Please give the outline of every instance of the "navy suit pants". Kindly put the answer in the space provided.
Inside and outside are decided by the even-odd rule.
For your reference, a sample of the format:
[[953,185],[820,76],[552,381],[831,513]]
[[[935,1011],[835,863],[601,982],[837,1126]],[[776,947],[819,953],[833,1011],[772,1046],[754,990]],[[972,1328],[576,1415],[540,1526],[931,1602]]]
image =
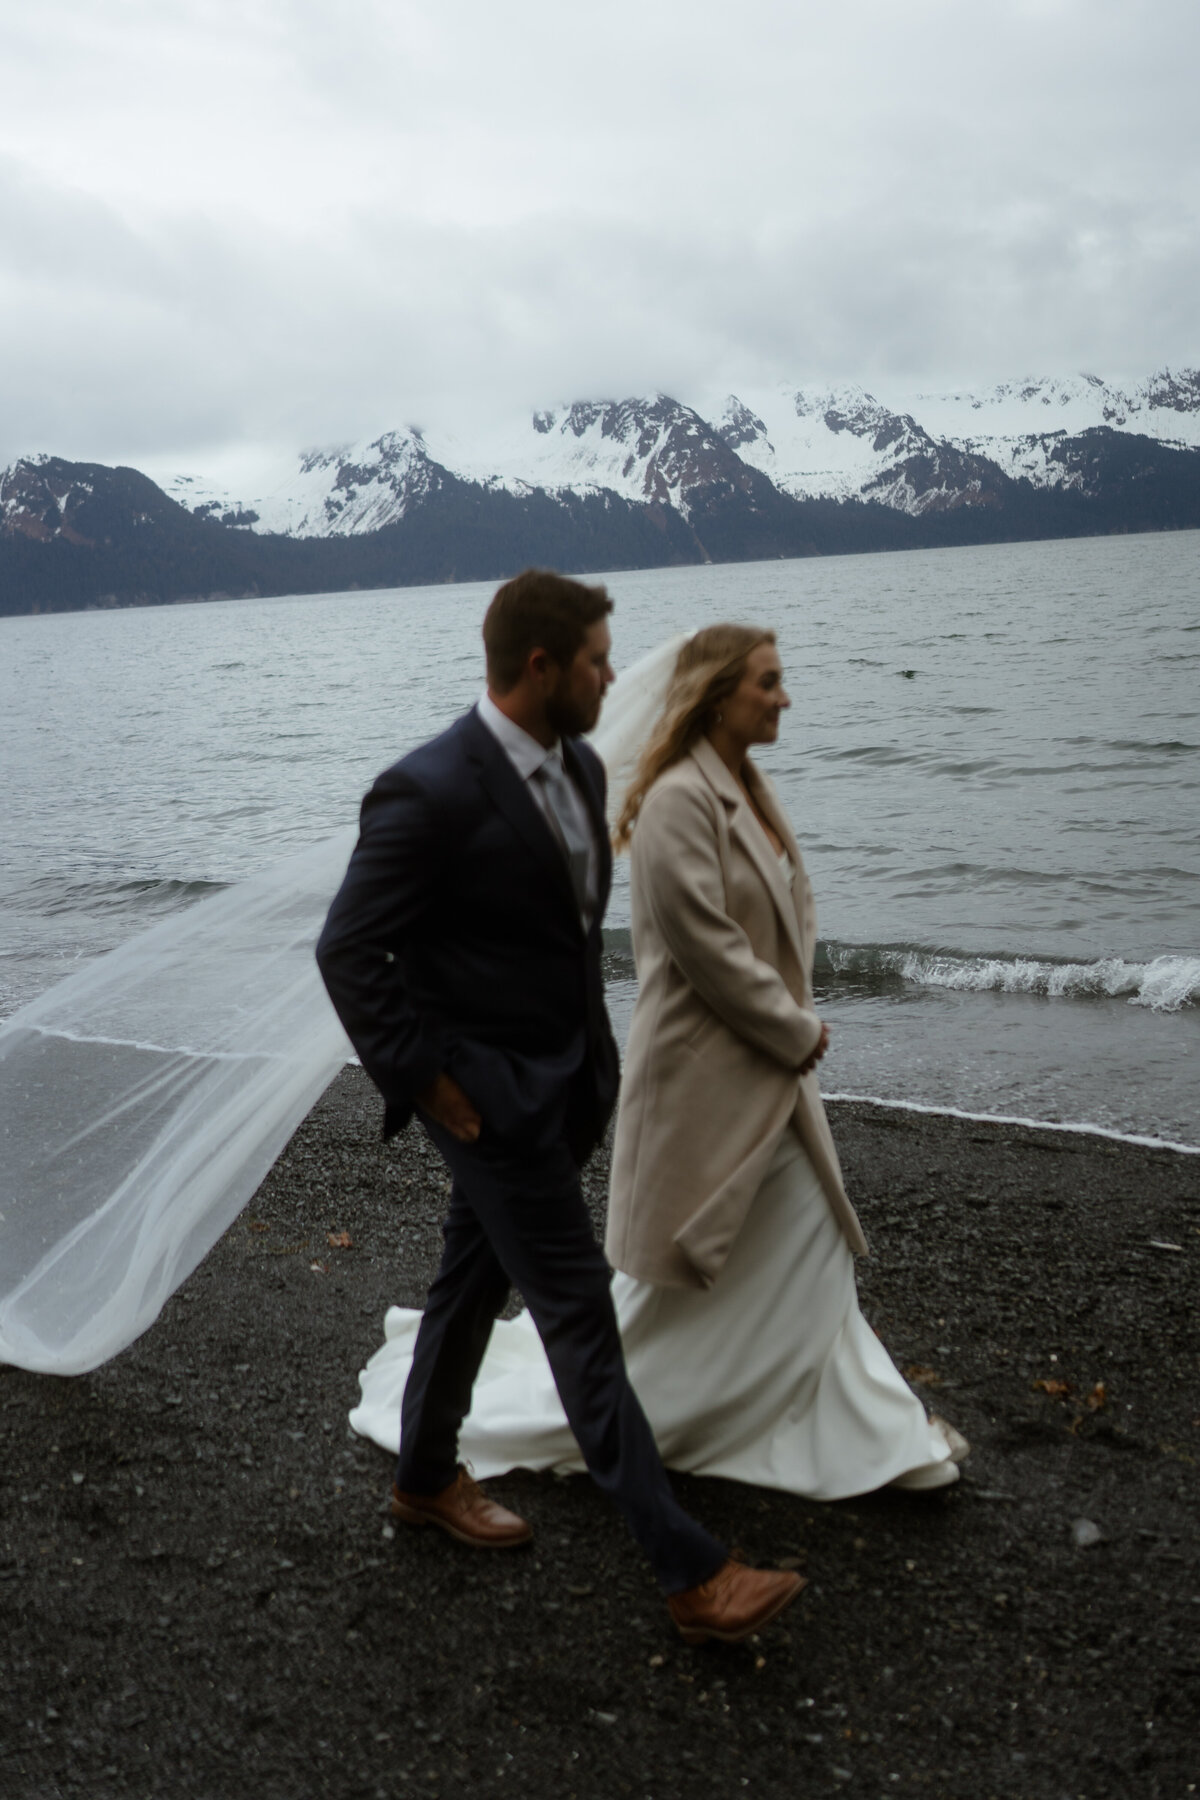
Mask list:
[[401,1448],[395,1481],[402,1492],[438,1493],[455,1478],[459,1432],[494,1322],[513,1286],[522,1294],[543,1343],[568,1421],[593,1479],[621,1510],[666,1593],[676,1592],[707,1580],[725,1560],[724,1548],[685,1513],[675,1498],[644,1413],[629,1383],[610,1290],[611,1273],[596,1240],[581,1192],[578,1170],[565,1146],[521,1157],[496,1144],[463,1145],[438,1125],[422,1120],[454,1176],[441,1265],[428,1297],[403,1402]]

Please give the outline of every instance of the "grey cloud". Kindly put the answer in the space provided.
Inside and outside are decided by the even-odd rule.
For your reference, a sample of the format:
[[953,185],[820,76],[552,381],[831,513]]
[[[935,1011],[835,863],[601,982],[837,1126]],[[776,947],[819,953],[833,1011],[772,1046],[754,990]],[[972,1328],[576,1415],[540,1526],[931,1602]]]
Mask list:
[[[236,11],[223,0],[144,11],[130,0],[119,36],[88,8],[89,53],[132,54],[140,25],[179,83],[194,41],[204,78],[176,93],[181,117],[156,171],[162,108],[149,97],[142,163],[103,135],[104,114],[55,120],[62,140],[52,157],[36,110],[39,26],[23,25],[24,131],[0,120],[0,330],[11,350],[0,377],[0,462],[34,447],[100,458],[202,457],[228,443],[328,441],[443,414],[659,388],[685,393],[775,378],[968,380],[1088,367],[1117,376],[1200,357],[1192,298],[1200,275],[1199,157],[1191,128],[1191,83],[1200,22],[1192,2],[1130,9],[1111,0],[913,1],[851,0],[841,9],[750,0],[736,18],[711,0],[566,12],[541,0],[504,10],[453,0],[442,8],[359,0],[334,13],[314,0],[260,0]],[[235,88],[209,95],[223,32],[245,49]],[[50,24],[67,36],[81,0],[45,0]],[[262,85],[261,113],[247,121],[229,108]],[[131,106],[154,61],[120,90]],[[68,45],[64,81],[83,79]]]

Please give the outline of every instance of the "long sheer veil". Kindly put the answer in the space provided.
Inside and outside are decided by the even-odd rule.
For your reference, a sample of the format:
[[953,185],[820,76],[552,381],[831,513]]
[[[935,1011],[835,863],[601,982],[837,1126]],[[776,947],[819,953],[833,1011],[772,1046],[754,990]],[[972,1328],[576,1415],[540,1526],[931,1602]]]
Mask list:
[[[51,989],[0,1025],[0,1362],[63,1375],[94,1369],[138,1337],[240,1212],[298,1125],[352,1052],[315,969],[313,945],[356,838],[349,829],[157,925]],[[617,805],[663,698],[683,635],[659,647],[620,677],[592,741],[610,773],[610,804]]]

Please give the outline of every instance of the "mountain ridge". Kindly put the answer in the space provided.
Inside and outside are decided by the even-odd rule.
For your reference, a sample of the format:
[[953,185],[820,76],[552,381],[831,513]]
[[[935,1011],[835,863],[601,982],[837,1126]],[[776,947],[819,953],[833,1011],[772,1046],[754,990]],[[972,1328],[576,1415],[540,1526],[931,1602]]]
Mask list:
[[233,492],[191,472],[157,484],[138,471],[47,456],[23,458],[0,473],[0,613],[500,577],[534,561],[578,572],[1200,526],[1200,369],[1164,370],[1125,387],[1088,375],[1003,383],[982,393],[965,390],[922,395],[852,384],[778,387],[684,401],[662,392],[616,400],[579,400],[525,414],[474,438],[409,425],[348,445],[311,449]]
[[[631,502],[668,504],[689,517],[693,489],[718,485],[753,495],[752,469],[793,500],[868,500],[917,516],[929,511],[998,504],[1002,475],[1038,487],[1086,487],[1086,476],[1055,454],[1065,442],[1104,427],[1182,450],[1200,448],[1200,369],[1162,370],[1133,386],[1119,386],[1094,375],[1013,380],[985,391],[918,394],[880,388],[880,396],[860,385],[792,386],[683,401],[661,392],[618,400],[579,401],[523,415],[476,439],[411,426],[332,451],[300,453],[298,470],[263,473],[264,491],[256,496],[224,494],[208,503],[232,522],[295,536],[375,528],[401,515],[434,469],[492,489],[582,494],[604,488]],[[356,508],[335,497],[355,477],[373,491],[373,505]],[[168,478],[165,488],[183,501],[192,476]],[[402,489],[391,473],[398,463],[407,469]],[[390,512],[381,491],[386,485],[395,497]]]

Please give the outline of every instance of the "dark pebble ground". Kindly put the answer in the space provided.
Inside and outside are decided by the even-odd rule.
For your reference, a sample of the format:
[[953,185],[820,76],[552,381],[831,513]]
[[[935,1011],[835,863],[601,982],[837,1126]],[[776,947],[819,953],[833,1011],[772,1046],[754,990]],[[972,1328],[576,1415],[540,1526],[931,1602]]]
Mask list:
[[[432,1532],[393,1534],[383,1507],[389,1461],[350,1434],[345,1417],[389,1302],[420,1304],[437,1255],[445,1176],[418,1134],[381,1146],[376,1099],[356,1069],[338,1078],[243,1215],[141,1341],[91,1376],[61,1380],[0,1368],[0,1795],[5,1800],[303,1800],[309,1796],[545,1796],[597,1800],[756,1796],[1181,1797],[1200,1791],[1200,1579],[1197,1516],[1200,1405],[1194,1315],[1200,1228],[1198,1159],[1081,1137],[841,1104],[830,1110],[875,1254],[859,1266],[864,1307],[899,1363],[976,1446],[963,1482],[939,1496],[886,1493],[828,1506],[716,1480],[678,1478],[688,1507],[753,1560],[803,1566],[811,1585],[786,1617],[746,1646],[685,1649],[622,1525],[583,1479],[516,1474],[491,1486],[535,1522],[535,1545],[507,1556],[465,1551]],[[606,1172],[598,1160],[587,1178],[599,1214]],[[1076,1543],[1078,1520],[1098,1528],[1098,1542]]]

